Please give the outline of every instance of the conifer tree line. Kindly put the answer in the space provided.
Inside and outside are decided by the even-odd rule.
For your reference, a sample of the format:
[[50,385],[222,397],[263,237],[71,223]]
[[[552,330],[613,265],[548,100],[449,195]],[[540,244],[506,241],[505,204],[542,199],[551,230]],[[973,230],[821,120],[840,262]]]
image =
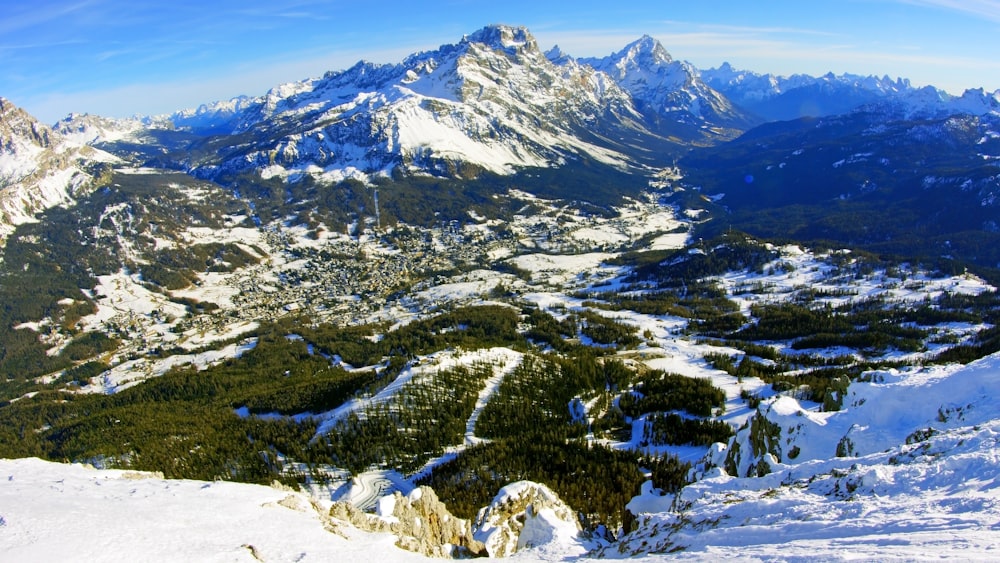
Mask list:
[[[327,412],[355,398],[372,397],[412,366],[411,360],[449,348],[475,349],[501,345],[524,351],[524,360],[507,375],[480,416],[474,432],[487,443],[467,449],[455,460],[460,464],[487,456],[492,478],[483,482],[462,481],[442,465],[427,478],[444,486],[458,508],[487,501],[511,479],[534,478],[550,485],[595,524],[621,522],[624,506],[645,478],[639,467],[656,469],[665,490],[681,486],[687,468],[672,458],[648,458],[639,453],[598,447],[583,441],[591,421],[573,416],[568,405],[575,399],[617,394],[632,387],[636,373],[620,362],[605,357],[611,350],[566,344],[581,328],[578,319],[568,324],[536,309],[490,306],[455,310],[371,339],[378,327],[339,328],[286,319],[259,329],[255,346],[241,356],[207,369],[181,368],[111,395],[83,395],[53,390],[0,406],[0,456],[30,456],[163,472],[167,477],[292,483],[325,478],[326,468],[337,467],[357,473],[374,468],[394,468],[406,473],[416,471],[447,448],[463,444],[468,421],[486,381],[498,367],[483,363],[445,368],[423,367],[399,392],[351,413],[320,435],[316,421],[308,416],[268,416]],[[63,384],[74,385],[107,367],[101,363],[87,363],[67,372]],[[523,318],[536,320],[525,332],[544,337],[534,345],[516,330]],[[330,362],[333,356],[366,368],[348,369]],[[548,347],[547,342],[563,342],[562,353]],[[565,461],[553,467],[552,454]],[[625,327],[622,334],[634,334],[634,328]]]

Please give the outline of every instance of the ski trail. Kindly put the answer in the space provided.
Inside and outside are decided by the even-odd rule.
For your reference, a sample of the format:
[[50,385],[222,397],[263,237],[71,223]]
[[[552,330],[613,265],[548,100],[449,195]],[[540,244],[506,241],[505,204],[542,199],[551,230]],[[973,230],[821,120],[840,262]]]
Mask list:
[[498,389],[504,378],[520,365],[523,359],[523,355],[506,349],[507,353],[493,359],[504,362],[498,368],[493,370],[493,375],[487,379],[484,386],[479,395],[474,409],[467,422],[465,436],[465,446],[471,446],[482,442],[483,440],[475,436],[475,427],[479,417],[486,405]]
[[482,411],[501,385],[504,378],[508,375],[522,363],[524,354],[507,348],[494,348],[487,351],[470,360],[481,362],[485,361],[493,365],[493,375],[484,382],[484,388],[480,391],[475,407],[466,424],[465,438],[462,444],[446,448],[445,453],[438,457],[430,459],[419,470],[408,476],[410,482],[415,482],[422,478],[427,476],[438,466],[456,458],[467,448],[486,441],[475,436],[475,426]]
[[362,412],[369,406],[387,402],[405,385],[412,380],[416,372],[415,368],[409,366],[399,374],[394,381],[371,397],[359,398],[352,398],[337,408],[320,415],[322,422],[318,425],[317,430],[313,438],[315,440],[332,430],[338,421],[352,412]]
[[388,402],[405,386],[415,378],[437,370],[449,369],[457,365],[471,365],[477,362],[485,362],[495,365],[499,364],[503,366],[500,370],[494,370],[495,375],[487,380],[486,388],[481,392],[474,411],[467,425],[467,443],[472,433],[479,414],[506,374],[521,362],[523,355],[508,348],[495,348],[469,353],[447,351],[424,357],[423,365],[409,367],[402,371],[393,382],[371,397],[352,398],[337,408],[318,415],[321,421],[313,438],[315,440],[332,430],[337,422],[353,412],[363,412],[367,407]]

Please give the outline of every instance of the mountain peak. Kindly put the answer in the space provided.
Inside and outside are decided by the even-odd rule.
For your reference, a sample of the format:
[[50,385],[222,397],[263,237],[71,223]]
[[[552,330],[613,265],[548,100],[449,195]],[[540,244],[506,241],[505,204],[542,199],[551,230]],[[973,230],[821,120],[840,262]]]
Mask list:
[[572,60],[572,57],[566,53],[557,45],[556,45],[544,53],[547,59],[554,64],[561,65],[566,63]]
[[686,72],[682,65],[674,61],[670,55],[660,42],[647,34],[625,46],[622,50],[600,59],[594,58],[584,59],[580,61],[608,74],[621,81],[630,75],[638,72],[644,74],[649,72],[656,73],[664,72],[673,74],[679,71]]
[[478,43],[483,44],[494,49],[507,51],[514,50],[519,50],[524,48],[537,49],[537,42],[525,26],[511,26],[499,24],[492,24],[464,37],[462,43]]
[[625,61],[640,62],[648,64],[667,64],[673,62],[672,57],[659,41],[648,35],[643,35],[641,38],[629,44],[621,51],[613,57]]
[[729,126],[742,127],[749,123],[750,118],[732,106],[730,102],[703,82],[697,69],[683,61],[674,60],[659,41],[648,35],[644,35],[617,52],[603,58],[588,58],[577,61],[606,74],[629,93],[641,109],[646,108],[661,117],[670,114],[672,120],[681,123],[702,123],[708,118],[720,124],[725,123]]
[[0,148],[9,149],[14,146],[19,138],[43,148],[50,146],[51,142],[49,128],[39,122],[24,110],[5,98],[0,97]]

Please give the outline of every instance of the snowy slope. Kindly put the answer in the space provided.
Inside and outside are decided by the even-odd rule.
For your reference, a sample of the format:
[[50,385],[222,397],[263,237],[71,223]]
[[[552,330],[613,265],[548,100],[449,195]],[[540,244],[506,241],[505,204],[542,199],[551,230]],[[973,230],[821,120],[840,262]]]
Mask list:
[[[660,496],[648,488],[630,504],[639,526],[615,544],[580,537],[547,490],[523,484],[503,490],[477,525],[480,541],[521,561],[572,561],[599,555],[607,557],[635,556],[638,561],[662,560],[664,552],[685,560],[925,559],[932,556],[989,561],[1000,547],[1000,449],[1000,413],[994,399],[1000,392],[1000,354],[963,366],[939,366],[871,372],[850,386],[841,411],[823,413],[783,395],[764,400],[758,413],[727,447],[713,446],[696,482],[675,495]],[[286,561],[324,559],[392,562],[423,559],[395,548],[395,537],[366,533],[327,518],[329,499],[250,485],[164,480],[147,475],[118,471],[101,471],[29,460],[0,460],[0,551],[21,562],[85,558],[100,560],[251,560]],[[669,327],[648,323],[670,321],[634,316],[627,319],[649,330],[667,353],[648,361],[651,366],[711,378],[689,342],[669,336]],[[794,287],[814,284],[815,258],[784,249],[796,267],[772,283]],[[533,488],[551,504],[527,509],[515,499]],[[454,351],[440,354],[445,363],[474,359]],[[485,352],[516,361],[516,352],[499,349]],[[976,293],[982,286],[969,278],[964,292]],[[722,281],[727,288],[746,281],[734,276]],[[548,298],[539,294],[526,297],[539,302]],[[99,521],[101,527],[80,524]]]
[[[673,60],[660,42],[647,35],[628,45],[618,52],[606,57],[580,59],[579,63],[588,65],[609,75],[623,88],[629,92],[639,107],[647,109],[647,115],[668,116],[679,121],[746,127],[752,120],[734,106],[726,97],[701,80],[698,70],[689,63]],[[559,54],[552,54],[558,61]]]
[[55,206],[71,204],[94,179],[96,164],[117,162],[118,158],[73,139],[68,139],[44,125],[7,100],[0,98],[0,243],[7,238],[17,225],[35,221],[35,214]]
[[[508,175],[520,167],[548,166],[584,156],[620,168],[630,160],[606,133],[618,129],[643,132],[648,137],[655,136],[640,125],[641,118],[631,105],[631,98],[604,74],[580,65],[558,66],[548,61],[527,29],[492,25],[432,52],[414,54],[399,64],[376,65],[363,61],[342,72],[331,72],[318,79],[283,85],[252,101],[236,100],[219,108],[206,107],[191,114],[205,118],[197,123],[201,127],[232,125],[232,133],[253,139],[245,148],[227,148],[187,164],[200,175],[211,177],[247,170],[269,177],[294,178],[306,173],[330,181],[388,172],[397,167],[443,175],[475,175],[478,169]],[[222,116],[214,125],[207,119],[212,115]]]
[[708,558],[797,561],[814,560],[904,560],[957,559],[969,561],[994,561],[1000,544],[997,441],[1000,425],[994,420],[987,424],[947,430],[927,440],[856,458],[837,458],[785,467],[763,478],[741,479],[718,474],[687,487],[676,500],[649,494],[633,501],[633,509],[649,512],[640,515],[641,527],[622,542],[608,549],[605,555],[617,557],[633,553],[682,551],[686,559],[698,560]]
[[993,560],[1000,545],[1000,488],[1000,456],[997,449],[1000,424],[995,398],[1000,390],[1000,356],[994,355],[969,365],[872,372],[868,381],[852,383],[842,411],[823,413],[808,411],[789,397],[777,397],[761,405],[757,419],[740,431],[727,448],[717,447],[709,457],[718,465],[676,496],[659,496],[647,489],[630,507],[639,514],[640,527],[605,553],[612,556],[681,550],[693,558],[712,557],[784,558],[800,560],[818,555],[825,559],[880,558],[924,559],[930,555],[977,560]]
[[338,535],[335,523],[326,518],[326,510],[302,494],[261,486],[222,482],[166,480],[151,474],[113,470],[98,470],[78,465],[61,465],[33,459],[0,460],[0,549],[5,560],[28,562],[55,561],[304,561],[323,560],[384,561],[425,561],[420,557],[394,547],[394,536],[365,534],[346,528]]
[[[558,512],[558,499],[550,498],[552,508],[515,509],[509,521],[489,516],[531,486],[523,484],[502,491],[490,509],[483,512],[482,537],[499,549],[523,548],[512,556],[519,561],[569,561],[598,556],[645,561],[660,561],[665,553],[682,560],[800,561],[811,560],[994,560],[1000,545],[1000,418],[994,400],[1000,389],[1000,356],[992,356],[970,365],[874,374],[871,382],[853,384],[849,408],[826,416],[800,412],[787,398],[776,399],[762,415],[785,426],[793,421],[802,426],[795,444],[816,443],[794,463],[775,463],[766,477],[735,478],[716,468],[675,496],[661,496],[647,487],[629,506],[638,516],[638,528],[620,541],[588,553],[596,544],[582,540]],[[28,459],[0,461],[0,551],[21,562],[73,558],[107,561],[160,560],[292,561],[320,559],[393,562],[427,560],[395,548],[392,536],[366,533],[327,517],[326,503],[295,493],[254,485],[163,480],[149,474],[92,469]],[[841,458],[826,451],[849,426],[871,439],[857,440],[857,453]],[[522,526],[520,538],[499,535],[501,527]],[[81,525],[81,518],[101,526]]]
[[929,429],[937,432],[979,424],[990,424],[998,417],[992,400],[1000,391],[1000,361],[994,356],[963,367],[941,366],[868,372],[864,381],[851,383],[842,410],[833,412],[809,412],[792,397],[780,397],[759,407],[758,428],[768,428],[755,433],[749,426],[738,433],[723,463],[733,473],[743,476],[753,472],[750,466],[763,460],[771,466],[840,457],[862,456],[882,452],[913,440]]

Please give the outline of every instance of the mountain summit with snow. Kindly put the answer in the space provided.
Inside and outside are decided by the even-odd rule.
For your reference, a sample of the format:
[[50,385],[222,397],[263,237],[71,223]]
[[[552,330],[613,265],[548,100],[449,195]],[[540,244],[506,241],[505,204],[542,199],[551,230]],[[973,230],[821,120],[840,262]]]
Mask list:
[[660,42],[647,35],[608,57],[580,59],[580,63],[588,65],[609,75],[615,82],[628,91],[637,105],[649,119],[657,121],[664,120],[700,123],[717,127],[724,126],[739,129],[748,127],[754,120],[736,107],[723,95],[704,82],[695,68],[689,63],[674,60]]
[[67,138],[39,122],[6,99],[0,98],[0,244],[20,224],[35,221],[37,213],[58,205],[70,205],[80,195],[93,188],[96,177],[103,173],[101,164],[119,162],[116,157],[71,138]]
[[700,80],[692,66],[672,60],[660,43],[647,37],[603,60],[576,60],[567,55],[551,60],[526,28],[494,25],[465,36],[457,43],[407,57],[402,63],[377,65],[363,61],[346,70],[297,83],[284,84],[257,98],[239,98],[148,120],[153,127],[172,127],[204,137],[194,158],[164,146],[172,163],[203,177],[218,180],[249,172],[267,178],[300,178],[304,175],[327,181],[390,175],[393,170],[449,176],[474,177],[482,171],[507,175],[524,168],[551,167],[582,159],[621,169],[652,164],[660,153],[678,152],[678,141],[705,144],[731,138],[750,123],[748,118]]

